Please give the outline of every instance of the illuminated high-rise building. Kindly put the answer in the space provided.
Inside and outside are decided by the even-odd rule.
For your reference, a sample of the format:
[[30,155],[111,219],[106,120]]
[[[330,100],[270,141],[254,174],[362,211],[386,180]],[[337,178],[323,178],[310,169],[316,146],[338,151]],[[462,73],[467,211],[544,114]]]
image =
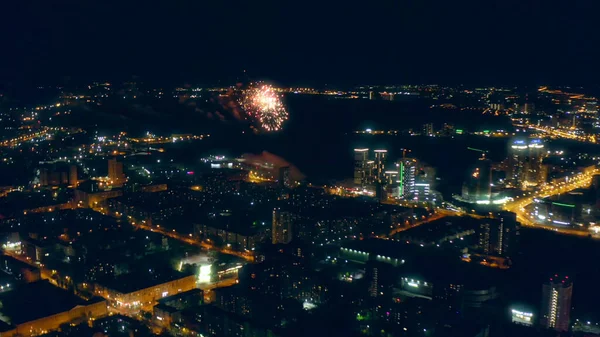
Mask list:
[[354,184],[358,186],[364,187],[367,183],[368,167],[368,160],[369,148],[360,148],[358,149],[354,149]]
[[385,177],[385,167],[387,156],[387,150],[380,149],[378,150],[374,150],[375,154],[375,167],[374,172],[376,176],[375,179],[378,183],[384,181]]
[[497,251],[499,255],[508,257],[512,256],[517,252],[518,248],[518,239],[519,235],[517,219],[515,213],[506,211],[502,211],[495,215],[495,219],[497,219],[499,223],[499,239],[497,245]]
[[417,160],[413,158],[403,158],[399,163],[399,170],[400,196],[406,199],[411,198],[415,190],[415,186],[417,173]]
[[541,184],[545,182],[547,178],[547,171],[545,166],[543,163],[544,158],[547,156],[547,152],[545,151],[543,142],[539,139],[531,139],[528,145],[528,152],[529,150],[528,159],[526,165],[526,175],[525,180],[531,185],[536,185]]
[[108,177],[111,182],[112,185],[117,185],[115,186],[122,185],[125,181],[125,177],[123,173],[123,163],[119,162],[118,162],[116,158],[112,158],[108,160]]
[[374,183],[375,191],[375,195],[376,199],[382,202],[386,200],[388,196],[385,184],[378,181]]
[[49,182],[49,170],[46,168],[43,168],[39,169],[39,184],[42,186],[47,186]]
[[379,271],[378,264],[373,261],[368,261],[366,268],[366,276],[369,281],[368,292],[371,297],[377,297],[379,294]]
[[495,110],[504,110],[504,104],[500,103],[490,103],[490,109]]
[[428,166],[420,165],[417,169],[416,174],[413,194],[412,199],[419,201],[424,201],[429,200],[429,198],[432,194],[432,188],[435,178],[435,169]]
[[60,165],[51,165],[43,167],[38,170],[38,181],[41,186],[48,186],[66,185],[68,184],[74,186],[77,184],[77,166],[75,165],[66,166]]
[[511,212],[499,212],[492,218],[488,218],[481,220],[478,231],[479,247],[484,254],[506,257],[512,256],[517,251],[518,231],[518,225],[516,219],[516,214]]
[[426,180],[417,179],[415,186],[413,195],[413,199],[419,201],[423,201],[427,199],[431,194],[431,184]]
[[394,95],[393,93],[389,93],[385,92],[381,94],[382,101],[383,100],[392,101],[394,100]]
[[522,113],[525,114],[533,114],[535,111],[535,104],[528,101],[523,104],[523,109]]
[[547,154],[544,150],[544,143],[539,139],[532,139],[528,141],[524,140],[514,140],[511,145],[507,162],[507,179],[512,182],[515,186],[526,188],[527,186],[543,184],[547,178],[547,170],[543,162]]
[[384,180],[385,184],[390,185],[394,185],[399,183],[399,172],[397,171],[385,171],[384,174],[385,178]]
[[378,99],[379,94],[377,93],[379,92],[371,91],[369,93],[369,100],[374,100]]
[[373,160],[369,160],[366,162],[365,171],[365,185],[370,185],[378,181],[377,178],[375,161]]
[[524,96],[525,97],[524,101],[518,102],[514,104],[514,108],[516,112],[523,114],[533,114],[535,111],[535,105],[533,101],[536,97],[530,98],[530,94],[529,93]]
[[454,125],[448,123],[444,123],[443,125],[442,132],[444,136],[450,136],[455,133],[454,129]]
[[398,169],[393,171],[389,170],[384,173],[385,177],[384,182],[386,191],[388,192],[388,195],[390,195],[396,198],[402,197],[401,196],[400,191],[400,184],[399,173]]
[[73,186],[74,188],[77,187],[78,183],[78,170],[76,165],[71,165],[69,168],[69,185]]
[[287,211],[284,211],[278,208],[273,210],[272,229],[272,243],[275,244],[280,244],[278,243],[286,244],[292,241],[293,237],[293,218],[291,213]]
[[486,220],[479,224],[478,237],[478,241],[479,247],[484,254],[489,254],[492,250],[491,246],[492,233],[494,230],[493,222],[489,219]]
[[592,183],[591,190],[593,194],[595,204],[597,208],[600,208],[600,175],[594,175],[592,178]]
[[482,204],[490,204],[492,177],[491,170],[492,164],[490,160],[482,156],[477,162],[473,170],[467,180],[463,185],[462,196],[463,199]]
[[518,187],[524,179],[526,170],[525,164],[528,151],[527,141],[519,139],[520,140],[513,140],[510,147],[509,152],[509,156],[507,159],[507,168],[506,177]]
[[540,311],[540,325],[545,328],[553,329],[559,331],[569,331],[569,325],[573,285],[568,276],[560,277],[556,274],[543,284],[542,289],[542,301]]
[[292,180],[291,177],[291,171],[290,166],[279,167],[279,172],[278,183],[280,187],[285,188],[292,188],[293,186]]
[[428,123],[423,125],[423,135],[427,136],[431,136],[434,134],[434,130],[433,123]]

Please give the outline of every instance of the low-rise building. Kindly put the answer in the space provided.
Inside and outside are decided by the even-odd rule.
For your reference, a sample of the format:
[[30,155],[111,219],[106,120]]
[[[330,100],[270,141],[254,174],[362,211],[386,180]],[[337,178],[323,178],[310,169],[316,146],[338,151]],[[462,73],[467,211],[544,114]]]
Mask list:
[[0,332],[0,337],[27,336],[33,336],[57,329],[62,324],[78,320],[86,320],[92,318],[104,316],[108,314],[106,301],[100,298],[94,298],[89,301],[85,301],[69,292],[51,285],[48,281],[40,281],[19,286],[12,291],[0,294],[0,301],[2,305],[0,319],[3,323]]
[[147,272],[135,272],[118,276],[108,281],[100,281],[95,284],[95,294],[108,300],[118,307],[133,310],[140,309],[145,306],[153,306],[159,299],[183,292],[191,290],[197,287],[197,279],[196,275],[188,275],[171,270],[150,270]]

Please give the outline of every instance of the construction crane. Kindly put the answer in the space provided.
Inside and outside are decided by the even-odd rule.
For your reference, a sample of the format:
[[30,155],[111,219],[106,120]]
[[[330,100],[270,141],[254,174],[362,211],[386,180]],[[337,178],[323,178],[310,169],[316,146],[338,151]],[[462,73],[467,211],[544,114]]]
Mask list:
[[484,154],[489,152],[488,150],[476,149],[478,148],[467,147],[468,150],[484,153]]

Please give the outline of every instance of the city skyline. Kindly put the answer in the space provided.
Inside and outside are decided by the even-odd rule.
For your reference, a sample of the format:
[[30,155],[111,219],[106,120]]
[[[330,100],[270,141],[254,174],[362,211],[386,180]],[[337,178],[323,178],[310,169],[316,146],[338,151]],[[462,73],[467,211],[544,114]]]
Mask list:
[[0,25],[5,33],[0,68],[0,337],[415,337],[600,336],[597,283],[600,272],[592,263],[600,248],[600,70],[595,58],[600,44],[596,21],[600,2],[506,1],[497,2],[399,1],[352,3],[334,0],[317,3],[278,1],[75,2],[7,3]]
[[[74,320],[81,309],[53,308],[54,321],[14,303],[40,291],[68,303],[79,303],[95,321],[92,329],[115,328],[122,322],[175,335],[196,329],[201,334],[232,337],[244,328],[262,334],[265,326],[292,337],[298,331],[287,322],[314,326],[316,336],[331,328],[369,336],[382,329],[393,335],[428,337],[430,331],[450,329],[459,336],[479,327],[472,320],[487,320],[495,330],[549,329],[589,331],[569,317],[593,317],[593,271],[585,267],[587,260],[576,257],[593,255],[600,235],[599,214],[598,96],[562,88],[540,87],[530,91],[518,88],[409,85],[380,87],[360,86],[343,90],[303,87],[237,85],[210,87],[183,86],[165,87],[134,81],[47,87],[54,95],[48,102],[20,104],[9,91],[1,104],[4,186],[0,200],[4,275],[8,280],[0,286],[3,320],[11,333],[43,334]],[[540,275],[568,272],[579,286],[569,295],[576,308],[550,299]],[[333,311],[341,312],[339,320],[330,321]],[[510,317],[491,314],[506,310]],[[554,317],[551,324],[541,318]]]

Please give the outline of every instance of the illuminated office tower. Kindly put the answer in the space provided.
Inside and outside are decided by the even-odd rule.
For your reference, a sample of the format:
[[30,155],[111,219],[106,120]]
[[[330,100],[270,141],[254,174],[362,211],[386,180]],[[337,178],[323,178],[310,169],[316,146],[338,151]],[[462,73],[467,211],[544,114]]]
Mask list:
[[419,201],[423,201],[428,200],[431,195],[432,186],[434,182],[435,178],[435,169],[431,167],[422,165],[416,170],[415,185],[412,199]]
[[561,277],[557,274],[542,285],[542,302],[540,312],[540,325],[545,328],[549,328],[559,331],[568,331],[571,307],[572,293],[573,284],[572,283],[568,276]]
[[283,211],[278,208],[273,210],[272,229],[272,243],[275,244],[281,243],[286,244],[292,241],[293,237],[293,223],[292,214],[287,211]]
[[413,194],[415,190],[416,177],[417,173],[417,160],[412,158],[403,158],[399,163],[399,170],[400,196],[406,199],[410,198]]
[[430,196],[431,192],[431,185],[429,181],[425,179],[423,179],[417,178],[416,182],[415,183],[413,195],[413,199],[419,201],[423,201]]
[[374,150],[375,154],[375,166],[374,170],[375,176],[375,181],[380,182],[384,181],[385,167],[387,155],[387,150],[383,150],[381,149],[379,150]]
[[368,165],[368,159],[369,149],[365,148],[359,149],[354,149],[354,184],[360,186],[364,187],[367,183]]

